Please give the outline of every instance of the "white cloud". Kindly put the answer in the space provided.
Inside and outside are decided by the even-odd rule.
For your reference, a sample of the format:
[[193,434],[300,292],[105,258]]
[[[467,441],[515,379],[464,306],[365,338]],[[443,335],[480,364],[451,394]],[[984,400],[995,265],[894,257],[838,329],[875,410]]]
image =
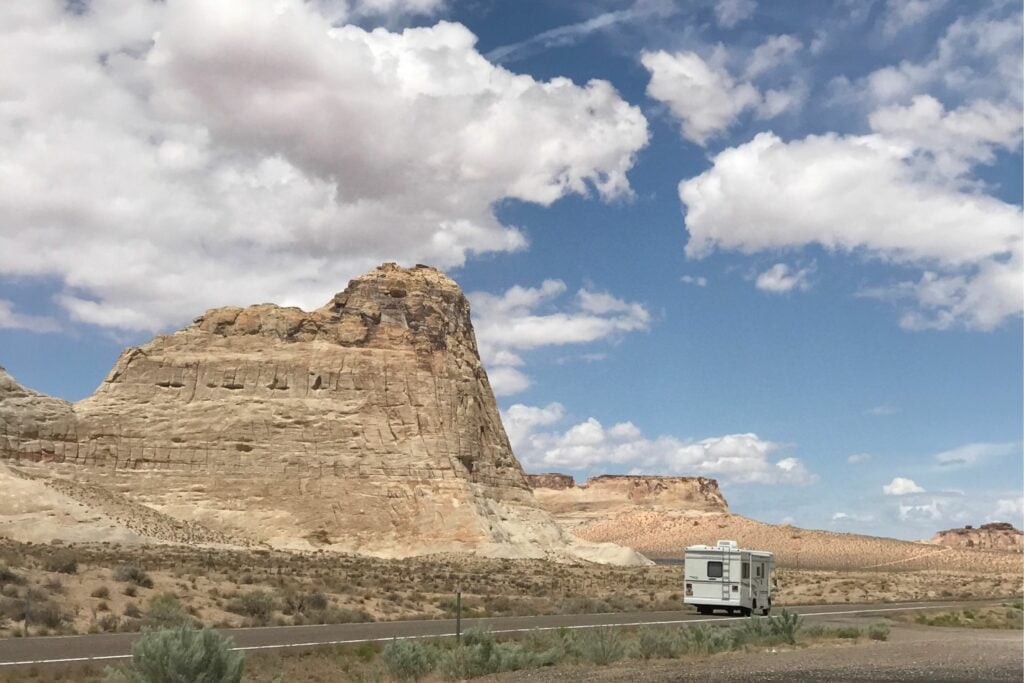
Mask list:
[[921,522],[936,522],[940,520],[949,518],[949,513],[943,500],[939,498],[933,498],[925,502],[911,504],[902,502],[898,504],[898,513],[900,521]]
[[975,466],[991,459],[1016,454],[1021,455],[1021,443],[991,443],[979,442],[968,444],[936,454],[934,457],[940,468],[957,469]]
[[718,24],[724,28],[732,28],[742,21],[751,17],[756,10],[757,4],[754,0],[716,0],[714,8],[715,16]]
[[38,316],[15,312],[13,302],[0,298],[0,329],[19,329],[41,333],[58,332],[61,328],[58,321],[48,316]]
[[706,277],[700,276],[683,275],[680,279],[683,283],[688,284],[694,285],[700,287],[706,287],[708,282]]
[[[550,346],[586,344],[602,340],[613,340],[624,334],[648,329],[651,315],[642,304],[625,301],[605,292],[580,289],[570,303],[557,307],[558,301],[567,291],[565,283],[559,280],[546,280],[537,288],[515,286],[499,295],[482,292],[468,293],[473,309],[474,323],[480,351],[496,394],[509,395],[529,388],[529,378],[516,368],[525,364],[519,352]],[[595,354],[581,355],[582,360],[596,360]]]
[[[801,103],[805,92],[803,84],[797,81],[787,90],[771,90],[763,95],[751,82],[735,80],[725,66],[726,54],[720,49],[708,62],[693,51],[671,54],[664,51],[642,53],[641,62],[652,76],[646,91],[649,96],[668,105],[671,112],[680,122],[682,136],[702,146],[732,126],[745,111],[753,110],[762,118],[772,118]],[[749,67],[756,70],[772,68],[772,61],[781,59],[778,49],[771,47],[758,56],[756,49]],[[768,41],[787,38],[783,36]]]
[[862,104],[873,105],[908,101],[915,95],[938,91],[967,100],[984,99],[1022,103],[1022,21],[1019,13],[1006,17],[994,17],[983,11],[976,16],[959,18],[948,27],[930,57],[920,62],[903,61],[896,65],[884,67],[852,83],[845,79],[838,79],[835,86],[839,94],[837,104]]
[[772,293],[788,293],[795,289],[802,291],[810,289],[809,277],[815,269],[809,267],[795,270],[782,263],[778,263],[756,277],[755,285],[758,289]]
[[894,495],[899,496],[916,493],[922,493],[926,490],[914,482],[911,478],[895,477],[890,483],[882,487],[883,492],[887,495]]
[[884,35],[889,38],[894,37],[905,29],[916,25],[945,6],[948,0],[888,0],[882,22],[882,30]]
[[870,416],[881,417],[890,416],[899,412],[897,408],[887,403],[871,407],[865,411],[865,414]]
[[989,330],[1022,310],[1022,271],[1021,209],[956,183],[954,179],[935,180],[918,174],[912,146],[882,135],[844,136],[829,134],[785,142],[772,133],[761,133],[748,143],[718,153],[710,170],[680,184],[680,196],[687,209],[686,225],[691,237],[685,251],[692,257],[704,257],[716,248],[735,249],[749,253],[818,244],[830,250],[844,250],[886,261],[927,267],[919,283],[905,283],[880,290],[888,297],[911,297],[917,308],[903,320],[904,327],[964,327]]
[[833,522],[848,523],[863,523],[873,521],[874,517],[871,515],[852,514],[840,511],[833,514],[831,518]]
[[[269,301],[315,308],[352,277],[385,260],[455,267],[474,254],[523,249],[527,243],[519,231],[498,221],[492,205],[508,197],[547,206],[567,194],[596,194],[607,200],[631,194],[626,174],[648,137],[645,118],[602,80],[580,86],[560,77],[544,83],[492,65],[474,49],[475,37],[461,25],[448,23],[396,32],[333,25],[314,5],[299,1],[138,3],[133,0],[94,0],[83,15],[70,15],[56,2],[0,4],[0,59],[20,66],[0,74],[0,147],[0,276],[56,279],[63,284],[57,301],[75,319],[119,328],[154,330],[186,321],[209,306]],[[435,11],[438,2],[362,3],[357,11]]]
[[744,75],[748,79],[752,79],[775,69],[781,64],[791,59],[803,47],[802,42],[790,35],[777,35],[768,37],[765,41],[755,48],[748,59]]
[[998,499],[995,511],[989,517],[989,521],[1009,521],[1019,528],[1024,517],[1024,497]]
[[502,414],[515,453],[528,469],[604,470],[614,466],[627,466],[633,473],[682,474],[713,476],[732,483],[772,483],[805,484],[816,478],[798,458],[786,457],[773,461],[772,456],[782,448],[779,444],[760,439],[756,434],[735,434],[694,441],[683,441],[671,436],[648,438],[631,422],[623,422],[607,427],[593,417],[560,431],[539,428],[553,426],[565,416],[562,407],[555,403],[543,409],[516,404]]
[[869,461],[873,456],[869,453],[858,453],[856,454],[852,454],[847,457],[847,461],[851,464],[858,464]]

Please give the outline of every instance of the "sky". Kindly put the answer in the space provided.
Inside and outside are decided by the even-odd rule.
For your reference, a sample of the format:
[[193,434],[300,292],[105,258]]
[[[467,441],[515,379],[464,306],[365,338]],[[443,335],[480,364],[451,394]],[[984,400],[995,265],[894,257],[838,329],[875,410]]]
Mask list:
[[383,262],[434,265],[454,277],[468,294],[482,355],[514,450],[528,472],[639,473],[718,478],[733,512],[773,523],[921,540],[949,527],[1000,520],[1024,527],[1022,121],[1022,22],[1020,2],[931,0],[758,1],[462,0],[68,0],[0,3],[0,228],[0,363],[26,386],[74,401],[96,389],[123,349],[181,327],[210,307],[268,302],[316,309],[356,276]]

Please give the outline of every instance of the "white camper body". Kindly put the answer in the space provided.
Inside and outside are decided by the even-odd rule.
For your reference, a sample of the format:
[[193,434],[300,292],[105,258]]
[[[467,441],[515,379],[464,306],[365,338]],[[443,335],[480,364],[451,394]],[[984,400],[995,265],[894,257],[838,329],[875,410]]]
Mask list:
[[719,540],[716,546],[695,545],[685,548],[684,565],[684,603],[695,605],[701,614],[711,613],[715,609],[723,609],[731,613],[736,610],[748,615],[755,611],[768,616],[771,606],[771,577],[774,566],[773,553],[739,548],[735,541]]

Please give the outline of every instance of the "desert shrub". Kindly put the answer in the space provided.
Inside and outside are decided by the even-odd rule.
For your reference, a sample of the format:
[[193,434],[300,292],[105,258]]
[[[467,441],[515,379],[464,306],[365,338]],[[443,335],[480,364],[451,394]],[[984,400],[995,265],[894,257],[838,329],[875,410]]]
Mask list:
[[116,632],[120,624],[120,619],[117,615],[111,614],[105,614],[96,622],[99,630],[103,632]]
[[153,588],[153,581],[146,571],[137,565],[133,564],[122,564],[114,571],[113,578],[117,581],[124,582],[145,588]]
[[624,657],[626,653],[626,648],[619,632],[616,628],[608,626],[602,626],[591,629],[587,629],[577,637],[576,642],[577,651],[583,660],[598,665],[607,665]]
[[755,616],[741,623],[741,625],[732,627],[732,633],[735,643],[738,645],[757,643],[764,643],[781,637],[774,627],[772,620]]
[[890,632],[890,625],[880,622],[879,623],[871,624],[868,629],[868,635],[870,639],[880,641],[885,641],[888,639]]
[[671,629],[648,627],[639,629],[637,637],[638,654],[644,659],[665,658],[674,658],[679,655],[680,643],[676,632]]
[[269,622],[274,609],[274,600],[270,594],[262,591],[255,590],[239,594],[230,600],[226,606],[227,610],[247,617],[257,624],[265,624]]
[[728,650],[733,647],[733,636],[729,629],[714,628],[706,624],[699,624],[685,629],[683,641],[686,651],[701,654],[708,654]]
[[303,602],[302,609],[311,611],[322,610],[328,608],[328,599],[324,594],[318,591],[314,591],[306,595]]
[[139,618],[143,615],[140,610],[136,604],[132,603],[128,603],[125,607],[123,612],[124,616],[131,618]]
[[136,586],[129,584],[123,589],[123,594],[129,597],[136,597],[138,592]]
[[168,629],[186,625],[194,625],[194,620],[186,612],[176,595],[172,593],[162,593],[151,598],[144,620],[144,626],[159,629]]
[[41,625],[49,629],[58,629],[63,626],[67,618],[64,613],[57,604],[49,601],[43,602],[32,602],[28,608],[28,620],[33,624]]
[[545,664],[545,655],[528,651],[522,644],[512,641],[496,642],[491,632],[479,629],[470,629],[464,634],[462,644],[444,653],[440,658],[437,665],[438,672],[445,678],[451,680],[463,680],[500,672],[516,671]]
[[401,681],[418,681],[433,671],[435,664],[435,652],[432,648],[414,640],[392,640],[382,651],[382,660],[389,674],[395,679]]
[[244,655],[231,650],[232,641],[213,630],[205,629],[198,630],[182,626],[174,629],[150,631],[141,637],[133,647],[131,664],[127,667],[108,672],[105,680],[109,683],[181,683],[186,681],[200,683],[240,683],[244,667]]
[[10,569],[9,567],[4,566],[0,566],[0,585],[11,584],[20,584],[24,583],[24,578]]
[[76,574],[78,569],[78,560],[74,553],[65,550],[56,552],[47,557],[44,563],[44,568],[46,571],[66,574]]
[[109,599],[110,595],[109,588],[104,585],[98,587],[92,591],[90,595],[94,598],[105,599]]
[[803,620],[798,614],[792,613],[785,609],[783,609],[780,615],[771,619],[771,627],[773,634],[777,636],[789,644],[796,644],[796,638],[803,626]]
[[834,630],[834,635],[839,638],[844,639],[851,639],[855,640],[860,638],[862,634],[861,629],[854,627],[841,627]]

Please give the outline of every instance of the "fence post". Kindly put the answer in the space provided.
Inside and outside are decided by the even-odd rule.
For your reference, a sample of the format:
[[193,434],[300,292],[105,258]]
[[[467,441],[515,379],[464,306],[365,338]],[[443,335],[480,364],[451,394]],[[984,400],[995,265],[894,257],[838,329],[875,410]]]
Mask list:
[[457,643],[461,645],[461,585],[458,584],[456,594],[456,635]]

